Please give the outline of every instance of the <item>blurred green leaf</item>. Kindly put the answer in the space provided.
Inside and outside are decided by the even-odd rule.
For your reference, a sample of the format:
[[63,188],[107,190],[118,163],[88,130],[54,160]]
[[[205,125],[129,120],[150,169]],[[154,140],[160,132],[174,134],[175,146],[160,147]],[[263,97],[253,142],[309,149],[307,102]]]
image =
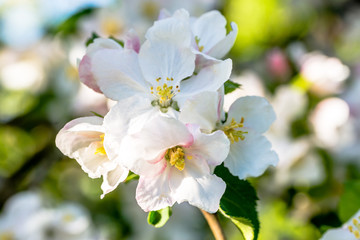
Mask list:
[[172,214],[172,210],[171,207],[167,207],[157,211],[153,211],[149,212],[148,217],[147,219],[149,224],[155,226],[153,227],[159,228],[163,227],[169,219]]
[[27,113],[35,107],[38,100],[37,98],[28,92],[22,91],[9,91],[4,90],[0,91],[0,121],[6,122],[11,120],[21,115],[23,115]]
[[350,181],[345,183],[344,186],[344,191],[340,199],[339,206],[339,215],[340,219],[343,223],[345,222],[351,217],[359,210],[360,202],[360,180],[356,180],[358,181]]
[[226,189],[224,194],[221,199],[220,204],[220,211],[223,215],[231,220],[235,224],[242,234],[245,240],[256,240],[258,237],[260,225],[256,208],[256,202],[258,198],[255,190],[248,181],[242,180],[234,176],[230,173],[228,169],[222,165],[215,168],[215,174],[220,177],[225,181],[226,185]]
[[83,17],[91,14],[94,10],[94,8],[86,8],[76,13],[70,17],[62,23],[55,29],[53,31],[49,30],[54,34],[59,33],[61,33],[66,36],[67,35],[73,34],[77,32],[77,26],[79,19],[83,18]]
[[227,80],[224,84],[224,90],[225,94],[231,93],[232,92],[241,86],[241,85],[230,80]]
[[1,141],[0,148],[0,176],[9,177],[15,172],[35,153],[37,149],[35,140],[27,133],[19,128],[6,126],[4,127],[0,127],[0,137]]

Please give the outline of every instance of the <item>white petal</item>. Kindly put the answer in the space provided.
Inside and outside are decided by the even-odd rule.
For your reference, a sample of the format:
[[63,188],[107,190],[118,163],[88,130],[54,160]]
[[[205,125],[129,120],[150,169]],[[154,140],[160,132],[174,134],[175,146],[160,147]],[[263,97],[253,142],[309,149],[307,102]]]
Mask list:
[[96,117],[86,117],[84,118],[79,118],[72,121],[65,125],[63,129],[60,130],[56,138],[56,146],[66,155],[77,160],[77,161],[85,172],[92,178],[97,178],[99,177],[113,167],[113,163],[108,159],[107,155],[95,154],[97,148],[102,147],[101,142],[102,140],[100,136],[103,134],[104,130],[100,124],[102,124],[102,118]]
[[242,97],[236,100],[231,106],[228,113],[228,117],[227,121],[224,125],[229,124],[233,118],[238,122],[241,121],[242,116],[244,119],[244,126],[248,128],[255,130],[260,133],[262,133],[268,130],[271,124],[275,121],[276,117],[275,113],[272,107],[266,99],[261,97],[255,96],[245,96],[247,97]]
[[129,136],[128,141],[128,145],[133,145],[137,147],[137,151],[136,155],[139,155],[146,160],[150,160],[151,161],[155,159],[166,150],[175,146],[190,146],[193,142],[193,137],[184,124],[179,121],[175,119],[166,117],[159,116],[154,118],[145,125],[144,126],[141,132]]
[[[160,84],[162,86],[164,82],[168,85],[178,85],[181,80],[193,74],[195,66],[195,56],[190,49],[185,47],[179,46],[171,42],[165,41],[146,41],[140,50],[139,57],[139,61],[141,69],[147,81],[155,87]],[[173,78],[173,81],[167,81],[166,78]],[[160,77],[161,81],[159,83],[155,80]]]
[[199,17],[192,25],[192,29],[194,36],[198,37],[199,41],[198,45],[204,47],[203,52],[207,52],[221,40],[225,38],[226,32],[225,25],[226,27],[226,20],[222,14],[215,10],[206,13]]
[[215,58],[219,59],[225,56],[230,50],[234,44],[235,41],[238,33],[238,28],[236,23],[232,22],[231,25],[232,31],[224,38],[215,45],[208,51],[208,55],[209,55]]
[[136,199],[140,207],[146,212],[159,210],[168,206],[172,206],[174,204],[175,200],[169,186],[168,173],[169,173],[168,169],[158,176],[150,178],[140,177],[138,185],[136,191]]
[[198,159],[193,159],[194,161],[187,161],[185,167],[184,171],[179,171],[175,168],[172,169],[170,180],[170,185],[171,189],[175,192],[175,197],[177,202],[179,203],[187,201],[192,205],[200,208],[208,212],[214,213],[218,210],[221,197],[225,191],[226,185],[221,178],[210,174],[210,170],[207,165],[206,161],[202,161]]
[[219,97],[217,92],[204,92],[191,97],[182,105],[179,120],[184,123],[188,123],[195,124],[199,125],[201,129],[210,131],[214,130],[216,126],[216,122],[219,120],[217,114],[217,110],[219,102]]
[[228,156],[225,160],[224,164],[229,170],[233,175],[237,176],[241,179],[244,179],[248,177],[255,177],[259,176],[271,165],[276,166],[278,159],[277,154],[271,150],[271,144],[265,137],[258,133],[249,129],[243,129],[248,131],[243,141],[240,140],[230,145],[230,152]]
[[117,101],[135,95],[141,95],[146,96],[150,95],[150,88],[146,82],[145,82],[141,73],[138,61],[138,56],[136,52],[132,50],[122,50],[104,49],[96,52],[92,58],[92,67],[94,76],[100,88],[105,95],[110,98]]
[[320,240],[353,240],[357,240],[355,236],[346,229],[338,228],[340,229],[331,229],[325,232],[326,233],[322,236]]
[[146,121],[151,119],[157,114],[158,110],[151,106],[151,102],[149,99],[137,96],[135,96],[122,100],[112,107],[108,113],[104,118],[104,128],[107,133],[104,142],[104,146],[109,158],[119,163],[121,157],[119,151],[124,137],[128,134],[141,130]]
[[[190,47],[191,39],[191,30],[189,22],[189,14],[185,9],[181,9],[176,11],[172,17],[164,18],[155,22],[153,26],[148,30],[145,37],[151,41],[160,41],[158,40],[170,42],[179,46]],[[165,13],[167,15],[164,11],[159,14]]]
[[231,59],[227,59],[216,64],[211,65],[204,68],[196,75],[186,80],[181,82],[180,90],[181,92],[175,96],[176,100],[177,100],[181,103],[185,101],[181,98],[186,98],[192,95],[207,91],[211,91],[216,92],[224,83],[224,82],[228,80],[230,76],[232,68],[232,63]]
[[216,131],[210,134],[205,134],[201,132],[199,127],[194,127],[194,125],[191,127],[188,126],[189,131],[193,134],[194,138],[194,142],[188,150],[191,155],[195,155],[207,161],[208,164],[214,166],[220,165],[225,159],[228,155],[230,147],[230,143],[226,135],[221,131]]
[[102,49],[116,49],[121,50],[122,48],[122,46],[115,41],[111,39],[97,38],[95,38],[93,43],[92,43],[87,47],[86,52],[88,56],[92,57],[95,52]]
[[103,189],[103,194],[101,195],[101,199],[102,198],[108,193],[112,191],[118,186],[120,182],[122,182],[127,178],[129,171],[129,170],[119,165],[117,165],[116,168],[104,174],[103,178],[103,182],[101,186],[102,191]]

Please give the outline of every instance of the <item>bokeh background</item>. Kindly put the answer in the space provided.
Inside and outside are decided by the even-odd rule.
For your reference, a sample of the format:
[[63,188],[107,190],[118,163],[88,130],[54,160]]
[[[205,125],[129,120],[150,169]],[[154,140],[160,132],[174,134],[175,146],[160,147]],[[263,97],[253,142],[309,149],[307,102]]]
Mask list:
[[[262,177],[250,180],[257,190],[259,196],[258,209],[261,226],[259,239],[300,240],[318,239],[327,229],[340,226],[360,208],[360,2],[348,0],[168,0],[0,0],[0,239],[12,239],[15,235],[21,239],[213,239],[210,230],[197,209],[185,203],[173,207],[173,215],[163,228],[157,229],[147,224],[146,215],[137,205],[134,198],[136,181],[123,184],[100,201],[102,179],[90,179],[75,161],[62,155],[54,143],[55,136],[65,123],[77,117],[92,115],[91,111],[105,115],[112,103],[78,82],[77,64],[85,52],[85,43],[94,32],[103,37],[112,36],[121,39],[127,30],[134,29],[141,37],[157,17],[159,10],[165,8],[172,12],[179,8],[185,8],[195,17],[214,8],[222,12],[228,20],[238,23],[239,33],[230,55],[234,63],[232,80],[241,84],[241,88],[226,96],[225,106],[229,106],[237,97],[247,95],[264,96],[271,102],[277,114],[277,120],[267,134],[280,158],[278,166],[267,171]],[[229,240],[243,239],[237,229],[230,222],[220,218]]]

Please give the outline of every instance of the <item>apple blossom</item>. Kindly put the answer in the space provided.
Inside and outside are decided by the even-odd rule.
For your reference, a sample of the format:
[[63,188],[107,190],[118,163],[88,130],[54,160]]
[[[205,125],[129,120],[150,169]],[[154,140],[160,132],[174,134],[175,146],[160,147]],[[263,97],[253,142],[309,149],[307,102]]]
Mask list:
[[158,116],[150,121],[144,126],[142,131],[126,136],[120,150],[123,155],[121,163],[135,173],[141,176],[136,192],[136,198],[138,203],[143,210],[148,211],[158,210],[168,206],[172,206],[176,202],[180,203],[186,201],[193,205],[210,212],[217,212],[220,199],[225,190],[225,184],[221,179],[211,173],[210,166],[216,166],[222,163],[228,154],[229,146],[229,142],[224,133],[220,131],[216,131],[210,134],[205,134],[201,132],[198,126],[190,124],[186,125],[173,118]]
[[222,111],[222,98],[216,92],[205,92],[191,98],[185,103],[179,118],[182,122],[187,123],[198,124],[204,132],[211,132],[215,130],[222,130],[231,142],[229,154],[223,163],[233,175],[238,176],[241,180],[250,176],[255,177],[261,175],[269,165],[274,165],[278,162],[278,158],[275,152],[271,150],[271,143],[262,135],[270,126],[275,119],[275,114],[270,104],[262,97],[251,96],[241,97],[232,104],[229,110],[226,121],[224,121]]
[[103,142],[106,138],[103,125],[103,119],[95,116],[93,117],[84,117],[73,120],[66,124],[59,132],[56,138],[56,145],[62,152],[64,154],[71,158],[74,158],[79,163],[83,170],[85,172],[92,178],[98,178],[103,176],[103,182],[101,186],[103,193],[102,198],[106,194],[112,191],[117,187],[119,183],[125,180],[128,174],[128,170],[117,163],[108,158],[106,147]]

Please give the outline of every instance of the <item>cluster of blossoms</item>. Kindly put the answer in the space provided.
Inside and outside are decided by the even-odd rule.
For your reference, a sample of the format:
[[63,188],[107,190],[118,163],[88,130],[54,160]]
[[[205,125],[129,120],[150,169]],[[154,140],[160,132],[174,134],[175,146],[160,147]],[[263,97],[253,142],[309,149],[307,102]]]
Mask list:
[[92,178],[103,177],[102,189],[103,193],[102,197],[113,190],[126,179],[130,171],[140,176],[136,192],[136,199],[143,211],[155,211],[185,201],[208,212],[216,212],[226,187],[225,181],[213,174],[214,168],[223,163],[233,175],[241,179],[262,174],[268,166],[277,164],[277,154],[272,151],[270,142],[262,135],[276,118],[271,106],[263,97],[243,97],[236,100],[226,114],[223,109],[224,83],[229,79],[232,68],[231,59],[221,60],[231,48],[237,35],[237,25],[231,22],[232,31],[226,35],[226,19],[216,10],[204,14],[198,18],[191,18],[186,10],[178,10],[172,15],[165,11],[161,12],[158,20],[146,31],[145,40],[142,44],[134,32],[130,32],[126,35],[123,46],[110,39],[97,38],[88,46],[86,54],[81,61],[79,67],[80,80],[89,87],[117,102],[103,118],[97,116],[78,118],[65,125],[56,137],[56,145],[67,156],[76,159],[86,173]]

